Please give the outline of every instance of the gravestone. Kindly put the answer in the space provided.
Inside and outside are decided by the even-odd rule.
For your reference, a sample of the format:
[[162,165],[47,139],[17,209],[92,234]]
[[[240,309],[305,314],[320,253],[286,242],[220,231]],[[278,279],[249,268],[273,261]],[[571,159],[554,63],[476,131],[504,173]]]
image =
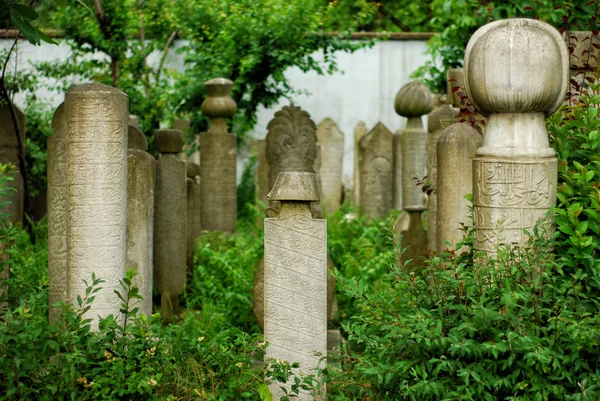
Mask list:
[[359,143],[362,138],[368,133],[368,129],[363,121],[359,121],[354,129],[354,152],[353,150],[354,157],[353,180],[353,187],[354,202],[358,207],[360,204],[360,180],[359,157]]
[[562,35],[569,50],[570,56],[570,83],[567,95],[566,104],[578,102],[580,94],[584,91],[592,94],[590,90],[590,81],[595,84],[597,83],[598,75],[600,64],[600,39],[597,32],[587,31],[565,31]]
[[52,134],[47,141],[47,180],[48,184],[47,197],[48,211],[47,215],[48,229],[48,242],[49,318],[51,324],[57,320],[60,314],[60,309],[53,306],[56,302],[68,302],[67,285],[68,280],[67,257],[67,123],[64,102],[56,110],[52,119]]
[[[261,139],[256,141],[257,156],[256,179],[256,196],[258,200],[264,202],[269,191],[269,165],[266,156],[266,143],[265,139]],[[261,223],[262,225],[262,218]]]
[[333,213],[339,209],[342,197],[342,173],[344,149],[344,135],[339,129],[332,119],[327,118],[320,123],[317,127],[317,134],[318,142],[321,148],[321,164],[318,173],[321,204],[323,210],[328,214]]
[[111,314],[121,321],[121,302],[113,291],[121,291],[119,281],[124,277],[126,258],[127,173],[127,155],[128,97],[117,89],[101,84],[85,84],[74,87],[65,94],[65,110],[67,118],[67,236],[68,296],[71,303],[77,306],[77,297],[86,298],[86,280],[90,285],[92,273],[106,281],[101,284],[102,289],[95,294],[95,299],[90,309],[84,316],[92,319],[92,329],[97,329],[98,317]]
[[237,211],[236,184],[237,140],[235,135],[228,133],[227,128],[227,119],[233,116],[236,110],[236,104],[230,95],[233,85],[232,81],[222,78],[216,78],[205,83],[208,95],[202,105],[202,113],[211,119],[209,131],[200,135],[200,150],[201,188],[202,198],[201,207],[202,213],[201,217],[203,229],[211,231],[232,232],[235,228]]
[[155,130],[155,146],[160,153],[156,169],[156,182],[154,232],[154,286],[161,296],[162,317],[168,321],[178,314],[179,296],[183,291],[186,283],[187,209],[186,201],[187,195],[187,188],[186,184],[187,172],[186,162],[180,159],[177,154],[182,151],[183,139],[183,133],[178,130]]
[[[310,202],[319,200],[315,174],[308,172],[281,172],[268,196],[270,200],[281,201],[281,208],[278,217],[265,219],[265,274],[264,289],[265,339],[269,344],[265,357],[299,363],[300,367],[294,370],[295,373],[313,374],[319,363],[320,356],[314,354],[327,355],[327,243],[326,220],[313,219],[311,215]],[[269,386],[275,400],[280,399],[284,394],[280,386],[291,389],[292,380],[282,385],[276,381]],[[301,389],[298,400],[314,400],[313,395]],[[320,396],[325,397],[325,390]]]
[[139,120],[138,116],[133,115],[129,115],[129,126],[132,126],[139,129]]
[[200,167],[199,165],[188,161],[187,166],[187,245],[187,261],[188,271],[192,276],[193,272],[193,262],[195,247],[195,240],[201,233],[201,190]]
[[[19,171],[18,148],[18,143],[9,105],[0,107],[0,138],[0,164],[6,164],[11,163],[16,167],[12,172],[14,179],[8,182],[6,186],[12,190],[7,196],[0,197],[0,202],[11,202],[4,206],[0,206],[0,214],[6,215],[5,218],[9,221],[15,223],[22,223],[24,215],[24,185],[22,176]],[[26,122],[24,113],[17,107],[13,106],[16,114],[23,144],[25,144],[25,136]]]
[[359,145],[360,197],[361,208],[366,215],[372,218],[381,218],[385,217],[392,207],[393,165],[393,134],[382,123],[378,123],[371,131],[360,140]]
[[130,125],[128,129],[128,185],[127,208],[127,268],[136,267],[137,273],[133,280],[133,284],[139,288],[139,294],[144,298],[137,306],[144,315],[152,315],[153,262],[154,230],[154,207],[156,180],[156,160],[147,151],[147,141],[145,135],[137,128]]
[[562,103],[569,86],[569,60],[567,48],[560,34],[551,26],[538,20],[522,19],[510,19],[492,22],[476,31],[467,45],[464,64],[465,90],[472,105],[481,113],[488,116],[487,126],[483,144],[477,151],[473,162],[474,248],[494,255],[497,245],[506,244],[526,245],[529,239],[524,230],[531,232],[538,219],[543,218],[556,202],[557,166],[554,150],[550,147],[544,119],[554,112]]

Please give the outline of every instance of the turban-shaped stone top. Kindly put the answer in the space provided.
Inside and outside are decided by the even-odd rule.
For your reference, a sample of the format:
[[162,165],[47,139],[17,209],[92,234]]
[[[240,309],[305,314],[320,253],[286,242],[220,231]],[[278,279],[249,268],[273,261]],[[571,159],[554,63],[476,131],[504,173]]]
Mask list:
[[561,104],[568,89],[569,65],[568,50],[559,33],[551,26],[540,21],[528,19],[508,19],[491,23],[479,29],[471,38],[466,48],[464,61],[465,89],[471,102],[482,114],[497,113],[527,113],[544,112],[547,116],[553,113]]
[[204,115],[213,118],[228,118],[233,116],[237,108],[235,102],[230,96],[234,83],[228,79],[222,78],[216,78],[204,83],[207,90],[207,97],[201,106],[201,110]]
[[434,99],[428,88],[423,84],[415,82],[411,82],[402,87],[397,94],[395,100],[394,104],[397,114],[407,118],[416,117],[420,117],[428,113],[433,109],[434,103]]

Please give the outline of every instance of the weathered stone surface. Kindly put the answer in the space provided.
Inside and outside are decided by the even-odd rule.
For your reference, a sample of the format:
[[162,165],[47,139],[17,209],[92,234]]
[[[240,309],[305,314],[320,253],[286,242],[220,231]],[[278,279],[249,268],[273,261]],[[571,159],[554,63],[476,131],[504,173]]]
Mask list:
[[452,106],[459,109],[464,102],[460,98],[462,93],[464,93],[464,72],[462,68],[452,68],[447,71],[447,103]]
[[393,176],[392,199],[392,207],[397,210],[403,210],[403,187],[402,183],[403,179],[402,168],[402,134],[403,130],[399,128],[393,135],[392,151],[393,155]]
[[[513,243],[524,245],[527,239],[521,230],[526,229],[531,232],[534,223],[556,203],[557,162],[554,156],[554,150],[550,148],[544,119],[560,106],[568,89],[569,69],[568,50],[559,33],[549,25],[537,20],[521,19],[512,19],[493,22],[479,29],[472,37],[467,46],[465,56],[465,89],[470,101],[480,112],[489,116],[483,147],[478,149],[473,164],[474,187],[473,192],[475,233],[474,248],[492,253],[500,243]],[[496,230],[498,224],[502,230]]]
[[[154,286],[161,295],[161,300],[163,318],[170,319],[176,314],[177,297],[184,290],[186,279],[186,229],[187,211],[186,162],[179,159],[176,153],[162,153],[157,161],[154,228]],[[165,135],[171,135],[175,132],[182,136],[181,131],[165,130],[159,130],[154,132],[157,139]]]
[[600,38],[591,31],[565,31],[562,35],[569,50],[570,56],[570,84],[565,103],[570,104],[577,102],[581,93],[585,91],[591,94],[590,88],[588,79],[593,79],[595,84],[599,75],[600,62],[598,58],[600,55]]
[[257,156],[256,179],[256,196],[259,201],[265,201],[267,195],[269,191],[269,165],[266,156],[266,141],[263,139],[256,141]]
[[402,255],[401,259],[402,263],[411,260],[411,262],[407,265],[407,269],[413,271],[422,267],[422,257],[425,256],[427,249],[427,236],[423,224],[423,217],[424,207],[406,208],[399,218],[394,229],[402,234],[401,244],[402,248],[407,250]]
[[136,267],[137,274],[132,283],[139,288],[139,292],[143,299],[138,305],[141,313],[148,315],[152,314],[153,262],[154,230],[154,207],[156,180],[156,160],[144,150],[147,146],[146,139],[142,132],[129,126],[128,175],[127,218],[127,268]]
[[380,218],[384,217],[392,208],[393,159],[392,149],[393,139],[393,135],[382,123],[378,123],[367,135],[363,137],[359,143],[360,196],[361,208],[367,216]]
[[[483,138],[479,132],[466,123],[458,123],[450,126],[442,131],[437,142],[437,158],[438,172],[436,181],[437,197],[437,215],[436,222],[437,232],[435,248],[438,254],[448,249],[454,250],[455,246],[462,238],[461,223],[472,227],[472,220],[469,216],[469,209],[470,203],[464,196],[473,192],[473,185],[472,163],[476,150],[483,144]],[[467,249],[460,249],[459,253],[464,251]],[[444,244],[450,242],[450,247]],[[431,229],[431,219],[429,228]]]
[[232,117],[236,110],[236,106],[230,94],[234,83],[224,78],[217,78],[205,83],[209,95],[202,104],[202,112],[211,119],[209,131],[201,134],[200,139],[201,165],[201,186],[202,200],[201,204],[202,216],[202,228],[211,231],[231,232],[235,229],[237,213],[236,178],[237,140],[236,136],[227,132],[227,118]]
[[157,151],[164,154],[169,153],[173,153],[175,154],[181,152],[183,149],[183,132],[179,130],[171,129],[173,130],[166,130],[164,129],[155,131],[155,144]]
[[201,189],[200,166],[196,164],[188,162],[187,165],[187,226],[187,259],[188,272],[193,273],[193,261],[195,246],[195,240],[201,233]]
[[139,119],[137,116],[133,115],[129,115],[129,121],[128,125],[139,129]]
[[[15,179],[7,183],[7,187],[12,189],[9,195],[0,198],[0,202],[11,202],[4,206],[0,207],[0,214],[5,214],[7,220],[14,223],[23,222],[24,212],[24,189],[23,178],[19,171],[18,150],[18,143],[9,105],[0,107],[0,137],[0,163],[5,164],[12,163],[15,167],[12,173]],[[24,113],[18,107],[14,106],[18,121],[22,139],[24,145],[25,141],[26,122]]]
[[136,127],[129,124],[128,129],[128,149],[135,149],[144,151],[148,151],[148,146],[146,137],[143,132]]
[[321,163],[318,174],[319,174],[321,203],[322,207],[327,214],[333,213],[339,208],[342,197],[342,174],[344,147],[344,135],[332,119],[327,118],[320,123],[317,127],[317,134],[318,142],[321,148]]
[[[309,201],[290,200],[273,195],[271,197],[282,202],[278,218],[265,218],[265,256],[264,309],[265,341],[269,342],[266,358],[300,362],[300,367],[296,372],[314,373],[320,359],[314,353],[327,354],[327,255],[326,220],[312,220]],[[307,188],[301,186],[297,187],[299,194],[312,193],[317,184],[314,174],[310,174],[314,183]],[[274,383],[269,386],[274,398],[279,400],[283,395],[279,383]],[[289,182],[304,184],[308,182],[305,178],[277,180],[282,185]],[[312,395],[304,391],[299,394],[299,400],[314,400]],[[271,194],[290,193],[276,184]],[[290,390],[292,382],[282,385]]]
[[48,212],[47,216],[48,226],[48,267],[49,289],[49,322],[54,323],[58,318],[61,309],[51,306],[58,302],[68,302],[67,238],[67,123],[64,102],[55,111],[52,121],[53,134],[47,139],[47,177],[48,185],[47,196]]
[[92,273],[105,280],[90,309],[85,315],[93,320],[92,328],[96,328],[98,316],[113,315],[120,319],[120,301],[113,290],[120,290],[119,281],[124,275],[126,259],[127,170],[127,149],[128,99],[125,94],[114,88],[100,84],[87,84],[78,86],[65,93],[65,110],[67,118],[67,232],[68,297],[71,303],[77,306],[77,297],[86,298],[84,279],[90,284]]
[[362,138],[368,133],[368,129],[363,121],[359,121],[354,129],[354,158],[353,181],[353,186],[354,202],[358,207],[360,204],[360,180],[359,157],[359,143]]

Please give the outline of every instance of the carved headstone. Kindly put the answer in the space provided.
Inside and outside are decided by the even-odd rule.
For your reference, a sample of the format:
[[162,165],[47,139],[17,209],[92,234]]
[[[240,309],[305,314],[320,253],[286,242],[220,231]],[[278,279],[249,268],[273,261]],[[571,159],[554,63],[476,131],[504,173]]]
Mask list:
[[[327,265],[327,244],[326,221],[313,219],[311,215],[310,202],[319,200],[314,173],[300,172],[280,172],[272,191],[268,195],[269,199],[282,202],[278,218],[265,218],[265,280],[264,285],[265,341],[269,342],[266,357],[293,362],[297,362],[301,365],[294,373],[312,374],[318,365],[320,357],[314,353],[327,354]],[[269,387],[275,399],[280,399],[284,394],[280,388],[281,384],[274,381]],[[303,400],[313,400],[314,396],[301,389],[298,399]],[[291,390],[292,381],[282,385]]]
[[188,272],[193,273],[193,262],[196,238],[201,235],[201,201],[200,166],[194,163],[188,162],[187,165],[187,226],[187,259]]
[[524,230],[531,232],[538,219],[543,218],[556,202],[557,164],[554,150],[550,147],[544,119],[556,110],[562,102],[568,89],[569,75],[569,60],[567,47],[559,33],[551,26],[538,20],[524,19],[510,19],[492,22],[476,31],[467,45],[464,66],[466,92],[471,103],[477,110],[488,117],[487,127],[483,147],[478,149],[473,163],[474,245],[475,249],[494,254],[497,245],[513,243],[524,246],[528,240]]
[[186,281],[186,251],[187,241],[186,237],[187,209],[186,201],[187,195],[186,179],[187,175],[186,162],[180,159],[177,154],[182,151],[183,133],[177,130],[156,130],[155,135],[155,145],[160,154],[157,162],[154,228],[154,286],[161,296],[162,317],[168,320],[178,313],[179,296],[183,291]]
[[[7,188],[11,188],[10,195],[0,198],[0,202],[11,202],[4,206],[0,206],[0,214],[6,215],[6,219],[14,223],[23,222],[24,212],[24,187],[22,175],[19,171],[18,148],[18,142],[9,106],[1,106],[0,111],[0,164],[6,164],[10,163],[17,167],[13,171],[14,180],[7,182]],[[23,144],[25,144],[25,128],[26,122],[24,113],[17,107],[13,105],[17,118]]]
[[119,281],[124,277],[126,258],[127,171],[128,97],[117,89],[101,84],[84,84],[69,90],[65,96],[65,109],[67,118],[67,230],[68,297],[71,303],[77,306],[77,297],[86,298],[84,279],[90,284],[92,273],[105,280],[90,309],[85,316],[93,319],[92,329],[97,327],[97,317],[111,314],[120,319],[121,302],[113,291],[121,291]]
[[49,320],[52,325],[59,317],[60,308],[52,307],[56,302],[68,302],[67,285],[68,280],[67,257],[67,123],[64,102],[55,111],[52,121],[53,134],[47,139],[47,180],[48,184],[47,197],[48,211],[47,215],[48,227],[48,251],[49,305]]
[[318,142],[321,148],[321,164],[318,174],[320,183],[319,184],[321,203],[322,209],[328,214],[334,213],[339,208],[342,197],[342,173],[344,149],[344,135],[339,129],[337,125],[331,119],[327,118],[320,123],[317,127],[317,132]]
[[354,158],[353,181],[353,186],[354,202],[358,207],[360,204],[360,180],[359,157],[359,143],[362,138],[368,133],[368,129],[363,121],[359,121],[354,129]]
[[236,104],[230,95],[233,85],[232,81],[222,78],[216,78],[205,83],[208,95],[202,105],[202,113],[211,119],[209,131],[201,134],[200,141],[201,162],[200,166],[201,170],[202,216],[202,228],[211,231],[231,232],[235,229],[237,212],[236,183],[237,143],[236,136],[227,132],[227,119],[233,116],[236,110]]
[[154,230],[154,207],[156,179],[156,160],[147,151],[147,141],[145,135],[138,129],[130,125],[128,133],[128,186],[127,209],[127,268],[137,267],[137,274],[132,283],[139,288],[139,294],[144,298],[138,306],[141,313],[148,315],[152,314],[153,262]]

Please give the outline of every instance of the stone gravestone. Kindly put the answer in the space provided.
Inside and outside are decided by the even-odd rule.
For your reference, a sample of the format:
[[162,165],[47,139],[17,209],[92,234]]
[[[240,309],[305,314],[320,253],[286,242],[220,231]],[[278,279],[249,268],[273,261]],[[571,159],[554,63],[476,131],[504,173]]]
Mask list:
[[92,273],[104,280],[89,311],[84,315],[92,319],[92,330],[97,328],[97,317],[112,314],[119,320],[121,302],[113,291],[122,291],[118,282],[124,277],[126,258],[127,171],[128,97],[117,89],[101,84],[85,84],[74,87],[65,94],[65,110],[67,117],[67,234],[68,297],[71,303],[77,306],[77,297],[86,298],[84,279],[90,284]]
[[178,314],[179,302],[179,296],[183,291],[186,283],[187,209],[186,201],[187,197],[187,188],[186,184],[187,172],[186,162],[180,159],[177,154],[182,151],[183,141],[183,132],[178,130],[155,130],[155,145],[160,154],[157,162],[154,229],[154,286],[161,296],[161,306],[163,319],[169,320]]
[[437,222],[437,205],[438,189],[437,182],[438,170],[437,147],[437,142],[443,130],[455,120],[458,110],[447,104],[447,96],[443,94],[440,98],[441,105],[428,114],[428,124],[427,147],[426,151],[427,155],[427,175],[431,190],[428,196],[427,203],[428,216],[427,243],[427,249],[436,250]]
[[412,260],[408,266],[409,270],[420,266],[419,258],[424,255],[427,248],[427,237],[422,220],[422,215],[425,210],[425,197],[421,186],[417,186],[417,181],[423,181],[426,175],[426,163],[427,157],[426,138],[427,132],[423,129],[422,117],[433,109],[433,97],[425,85],[413,82],[406,85],[398,92],[395,101],[395,109],[398,114],[407,118],[407,124],[402,133],[402,203],[404,212],[398,221],[396,229],[402,234],[401,244],[406,250],[402,256],[402,261]]
[[318,142],[321,148],[321,165],[318,173],[320,182],[319,186],[322,209],[328,214],[334,213],[339,208],[342,197],[342,174],[344,147],[344,135],[339,129],[337,125],[331,119],[327,118],[320,123],[317,127],[317,132]]
[[486,133],[482,147],[478,149],[473,163],[474,249],[493,254],[499,244],[511,244],[526,245],[529,239],[524,230],[531,232],[538,219],[543,218],[556,202],[557,166],[554,150],[550,147],[544,119],[556,110],[562,103],[569,86],[569,54],[561,35],[551,26],[538,20],[524,19],[510,19],[492,22],[476,31],[467,45],[464,66],[466,92],[471,103],[481,113],[488,116]]
[[193,262],[195,247],[195,240],[201,233],[201,192],[200,165],[188,161],[187,164],[187,225],[187,255],[186,259],[189,273],[193,275]]
[[56,302],[68,302],[67,285],[68,280],[67,257],[67,133],[67,122],[64,102],[55,111],[52,121],[52,134],[47,141],[47,180],[48,184],[47,197],[48,211],[47,215],[48,229],[48,267],[49,289],[49,320],[52,325],[59,317],[60,309],[53,306]]
[[[265,219],[265,278],[264,285],[265,339],[269,344],[265,357],[292,362],[297,362],[301,365],[294,373],[313,374],[319,363],[320,356],[314,354],[327,355],[327,266],[327,243],[326,220],[312,219],[310,203],[319,199],[315,174],[307,172],[281,172],[268,196],[270,200],[281,201],[281,207],[278,217]],[[269,386],[275,400],[279,400],[284,394],[280,388],[281,384],[274,382]],[[314,400],[313,395],[301,390],[298,400]],[[292,384],[291,380],[283,385],[289,392]]]
[[393,134],[382,123],[378,123],[370,132],[361,139],[359,143],[360,199],[361,208],[366,215],[372,218],[384,218],[392,208],[393,164],[393,155],[392,151],[393,139]]
[[[23,222],[24,214],[24,189],[23,178],[19,171],[18,148],[18,143],[9,105],[0,107],[0,120],[2,123],[0,126],[0,163],[5,164],[12,163],[15,167],[13,174],[14,180],[8,182],[7,187],[12,189],[9,195],[4,197],[0,198],[0,202],[11,202],[0,208],[0,214],[6,214],[7,220],[14,223]],[[25,143],[25,129],[26,122],[24,113],[14,105],[23,144]]]
[[143,298],[140,304],[136,305],[144,315],[152,315],[153,262],[154,228],[154,207],[156,179],[156,160],[147,151],[147,141],[145,135],[137,128],[131,125],[128,129],[128,186],[127,209],[127,268],[136,267],[137,274],[132,283],[139,288],[139,293]]
[[360,204],[360,180],[359,157],[359,143],[362,138],[368,133],[365,123],[363,121],[359,121],[354,129],[354,157],[353,180],[353,187],[354,202],[358,207]]
[[[256,141],[257,156],[256,179],[256,196],[258,200],[264,202],[269,191],[269,165],[266,156],[266,139],[261,139]],[[262,218],[261,223],[262,225]]]
[[235,229],[237,212],[236,188],[237,139],[235,135],[228,133],[227,128],[227,118],[232,117],[236,110],[236,104],[230,95],[233,85],[232,81],[222,78],[216,78],[205,83],[208,95],[202,105],[202,113],[211,119],[209,131],[200,135],[200,143],[201,161],[200,166],[201,170],[202,216],[202,228],[211,231],[231,232]]

